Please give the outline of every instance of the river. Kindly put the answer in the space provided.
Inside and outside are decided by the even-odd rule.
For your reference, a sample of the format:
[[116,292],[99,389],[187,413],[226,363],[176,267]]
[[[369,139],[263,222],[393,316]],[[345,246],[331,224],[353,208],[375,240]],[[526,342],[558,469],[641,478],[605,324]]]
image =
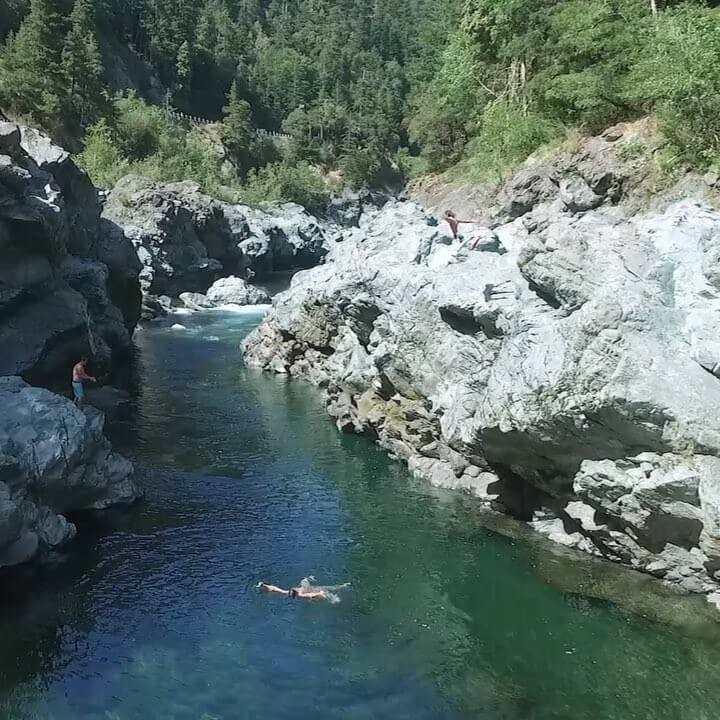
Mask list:
[[[115,445],[137,463],[148,493],[146,500],[129,511],[77,518],[81,537],[51,564],[19,570],[0,591],[0,719],[7,720],[217,720],[261,719],[564,720],[715,719],[720,702],[720,632],[702,600],[678,598],[649,579],[611,565],[558,551],[512,522],[482,516],[470,498],[434,490],[416,481],[364,438],[339,435],[325,413],[314,387],[243,368],[238,342],[260,319],[256,314],[216,312],[180,318],[186,330],[157,327],[139,332],[138,396],[109,425]],[[260,578],[286,586],[310,574],[325,584],[352,582],[337,604],[292,601],[253,590]]]

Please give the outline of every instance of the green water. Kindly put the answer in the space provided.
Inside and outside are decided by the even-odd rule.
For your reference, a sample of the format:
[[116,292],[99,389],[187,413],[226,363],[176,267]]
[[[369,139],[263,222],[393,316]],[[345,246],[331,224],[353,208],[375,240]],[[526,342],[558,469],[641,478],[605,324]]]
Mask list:
[[[313,387],[244,369],[239,362],[238,340],[259,320],[255,316],[219,313],[180,319],[187,331],[158,328],[140,333],[139,395],[111,423],[114,442],[139,465],[149,496],[133,510],[79,519],[81,538],[51,563],[0,577],[0,718],[53,720],[236,720],[241,718],[629,720],[716,719],[720,702],[720,632],[706,605],[663,592],[653,581],[613,566],[560,553],[512,522],[480,516],[472,500],[421,485],[364,439],[339,435],[327,417]],[[259,594],[252,588],[260,578],[286,586],[311,573],[325,583],[353,582],[339,604],[308,603]]]

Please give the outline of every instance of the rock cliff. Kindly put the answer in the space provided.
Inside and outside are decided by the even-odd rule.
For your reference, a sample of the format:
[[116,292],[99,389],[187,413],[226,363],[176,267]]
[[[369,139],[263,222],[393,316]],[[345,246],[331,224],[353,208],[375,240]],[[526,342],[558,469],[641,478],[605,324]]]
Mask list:
[[[624,178],[604,156],[593,163],[586,147],[583,162],[568,165],[560,177],[524,170],[510,182],[515,196],[499,200],[492,220],[457,242],[416,203],[396,203],[365,213],[331,250],[324,265],[296,276],[289,291],[277,297],[271,314],[243,346],[248,365],[307,378],[325,388],[329,410],[341,429],[370,435],[422,477],[438,485],[472,492],[490,508],[515,513],[557,541],[633,566],[717,601],[720,576],[720,291],[717,264],[720,253],[720,212],[702,203],[681,200],[654,212],[636,213],[622,206]],[[597,153],[619,138],[604,138]]]
[[[0,126],[0,343],[4,349],[0,357],[0,375],[19,375],[40,380],[66,372],[80,354],[91,354],[100,363],[110,363],[113,356],[128,352],[131,346],[131,333],[138,316],[140,296],[137,277],[140,267],[131,246],[121,233],[105,235],[96,191],[86,174],[77,167],[68,154],[38,131],[3,122]],[[113,259],[119,255],[124,259],[120,265]]]
[[132,349],[131,335],[139,317],[141,295],[138,277],[141,267],[134,249],[120,228],[101,217],[101,207],[95,187],[67,154],[40,131],[4,122],[0,124],[0,347],[0,567],[21,563],[48,549],[55,549],[74,537],[75,529],[63,513],[132,502],[140,495],[130,463],[114,453],[103,434],[104,416],[89,407],[84,413],[63,397],[23,382],[51,383],[61,377],[69,387],[69,370],[83,353],[92,357],[95,369],[101,371],[124,358]]

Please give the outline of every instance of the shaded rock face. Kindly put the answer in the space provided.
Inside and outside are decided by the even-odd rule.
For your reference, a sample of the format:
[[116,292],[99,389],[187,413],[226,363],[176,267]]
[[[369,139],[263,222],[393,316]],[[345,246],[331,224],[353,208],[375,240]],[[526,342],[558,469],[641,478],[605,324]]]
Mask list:
[[274,271],[280,271],[311,268],[320,263],[327,253],[328,236],[336,234],[334,227],[320,221],[298,205],[285,203],[267,212],[241,206],[226,206],[227,216],[237,218],[237,213],[241,211],[245,215],[249,235],[241,242],[240,247],[246,259],[248,269],[255,275],[262,277]]
[[108,197],[103,214],[104,220],[122,228],[124,235],[133,246],[141,266],[140,280],[145,300],[144,316],[150,317],[157,312],[157,298],[164,296],[174,298],[183,293],[205,293],[216,280],[234,275],[242,279],[261,278],[275,271],[312,267],[320,262],[327,252],[327,228],[299,206],[288,204],[267,212],[217,201],[204,194],[193,183],[159,184],[140,177],[128,176],[119,182]]
[[40,169],[52,176],[63,197],[65,221],[68,228],[66,243],[67,250],[70,254],[92,258],[96,252],[99,230],[100,214],[101,210],[96,189],[87,174],[72,161],[68,152],[53,143],[51,139],[40,131],[33,128],[22,128],[21,139],[21,147],[34,161]]
[[141,265],[140,280],[143,292],[154,295],[177,295],[183,291],[203,292],[216,279],[236,266],[240,256],[233,241],[231,230],[219,203],[204,195],[192,184],[157,185],[140,177],[128,176],[118,183],[106,201],[103,218],[120,226],[133,245]]
[[68,401],[43,389],[29,387],[18,377],[2,377],[0,381],[0,468],[0,568],[17,564],[31,559],[44,550],[58,548],[76,535],[75,526],[64,517],[64,512],[105,508],[113,505],[133,503],[142,494],[135,482],[132,464],[113,452],[103,433],[104,416],[89,407],[84,413]]
[[495,245],[484,242],[491,230],[480,232],[481,242],[455,242],[413,203],[389,203],[384,209],[364,214],[358,229],[348,230],[321,267],[296,275],[290,290],[275,299],[273,311],[243,346],[247,364],[271,371],[306,377],[325,389],[329,410],[341,429],[372,436],[417,474],[439,485],[470,491],[491,508],[513,512],[558,541],[629,564],[691,590],[717,597],[720,554],[719,495],[720,479],[720,300],[711,266],[720,232],[720,212],[698,203],[680,201],[660,213],[631,216],[612,204],[596,208],[602,177],[595,183],[563,182],[563,192],[576,198],[572,203],[555,195],[534,205],[527,214],[494,226]]
[[[121,234],[111,241],[101,238],[100,208],[95,190],[87,177],[65,153],[40,132],[0,122],[0,343],[4,349],[0,356],[0,375],[22,375],[40,380],[56,374],[65,374],[80,354],[91,354],[97,361],[109,363],[115,354],[129,351],[137,312],[132,308],[139,303],[137,259],[126,255],[132,248]],[[108,266],[105,257],[122,252],[131,262],[121,268]],[[111,290],[121,275],[126,291],[116,297]]]

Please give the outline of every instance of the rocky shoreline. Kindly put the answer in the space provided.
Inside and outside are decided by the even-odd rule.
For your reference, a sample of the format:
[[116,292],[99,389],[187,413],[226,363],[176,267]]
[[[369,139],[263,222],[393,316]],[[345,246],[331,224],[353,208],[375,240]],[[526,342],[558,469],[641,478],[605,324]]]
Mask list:
[[630,177],[643,163],[623,152],[622,131],[590,142],[562,164],[524,169],[501,189],[490,217],[472,232],[473,241],[455,241],[418,204],[397,202],[364,214],[357,229],[347,229],[322,266],[297,275],[288,291],[277,297],[268,318],[243,344],[247,365],[306,378],[325,389],[328,409],[341,430],[367,434],[432,484],[473,493],[487,507],[520,517],[556,541],[648,572],[683,590],[705,594],[714,604],[720,602],[720,380],[720,284],[717,273],[720,242],[720,213],[706,204],[685,199],[645,213],[623,204]]

